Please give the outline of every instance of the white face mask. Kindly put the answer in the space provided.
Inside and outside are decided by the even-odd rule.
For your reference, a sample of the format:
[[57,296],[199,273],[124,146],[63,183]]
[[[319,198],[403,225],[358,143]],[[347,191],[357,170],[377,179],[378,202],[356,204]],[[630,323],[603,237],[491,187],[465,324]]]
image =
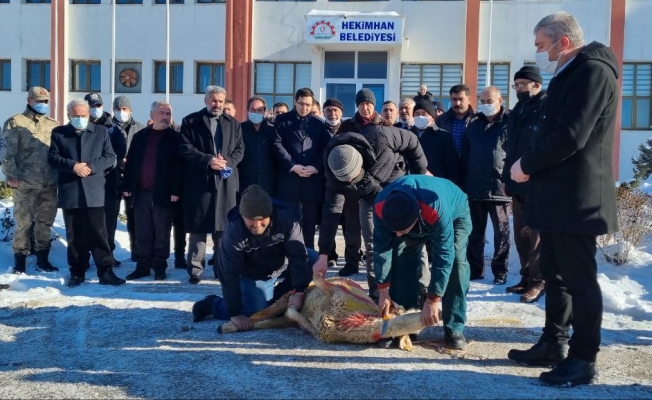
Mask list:
[[496,111],[493,104],[480,104],[478,108],[478,111],[482,113],[486,116],[491,116],[497,113],[496,112]]
[[115,117],[119,122],[123,123],[128,121],[130,117],[130,113],[128,111],[124,111],[123,110],[119,111],[115,111]]
[[70,120],[72,126],[77,130],[83,130],[87,127],[89,122],[88,118],[78,117],[71,117]]
[[559,40],[553,44],[547,51],[539,52],[535,52],[535,62],[538,68],[543,72],[553,74],[557,71],[558,62],[562,55],[560,54],[559,58],[555,61],[549,61],[549,53],[552,48],[559,42]]
[[330,126],[336,126],[340,124],[341,123],[341,119],[333,120],[331,120],[327,118],[325,119],[325,123],[329,125]]
[[97,119],[101,117],[103,113],[103,108],[101,107],[97,108],[90,108],[89,113],[91,118],[93,119]]
[[423,130],[427,128],[429,124],[428,117],[426,116],[418,116],[414,117],[414,125],[417,129],[422,130]]

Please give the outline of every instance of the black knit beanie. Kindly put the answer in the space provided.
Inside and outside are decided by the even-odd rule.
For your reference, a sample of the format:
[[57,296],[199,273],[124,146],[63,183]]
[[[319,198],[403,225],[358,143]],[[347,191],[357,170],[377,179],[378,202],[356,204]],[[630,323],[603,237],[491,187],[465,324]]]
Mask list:
[[265,218],[271,216],[273,209],[271,198],[263,188],[258,185],[250,185],[242,194],[239,209],[240,215],[248,219]]

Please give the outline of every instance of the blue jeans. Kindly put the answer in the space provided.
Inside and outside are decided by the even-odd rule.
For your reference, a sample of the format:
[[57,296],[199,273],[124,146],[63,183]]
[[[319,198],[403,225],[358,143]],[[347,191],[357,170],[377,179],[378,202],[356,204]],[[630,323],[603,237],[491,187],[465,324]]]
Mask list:
[[[267,308],[273,300],[277,299],[292,289],[293,285],[291,280],[291,276],[288,270],[284,269],[278,275],[274,274],[270,279],[264,280],[256,280],[244,277],[240,277],[240,285],[242,296],[242,314],[248,317],[263,309]],[[229,320],[230,318],[227,312],[226,303],[222,297],[218,296],[213,303],[213,319]],[[306,266],[311,272],[313,264],[317,261],[319,256],[318,252],[307,247],[308,261]],[[277,280],[281,277],[285,279],[276,286]]]

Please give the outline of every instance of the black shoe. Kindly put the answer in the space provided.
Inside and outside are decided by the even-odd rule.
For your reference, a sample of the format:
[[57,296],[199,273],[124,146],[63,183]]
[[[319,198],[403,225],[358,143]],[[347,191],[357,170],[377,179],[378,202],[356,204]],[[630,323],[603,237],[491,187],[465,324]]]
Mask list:
[[67,286],[71,288],[79,286],[79,285],[85,281],[85,277],[81,276],[71,276],[67,284]]
[[118,286],[123,284],[127,282],[123,279],[122,279],[115,275],[111,267],[109,267],[106,271],[99,276],[99,281],[100,285],[107,285]]
[[595,362],[588,362],[571,355],[568,357],[552,370],[541,374],[539,380],[545,385],[571,387],[578,385],[589,384],[594,383],[598,373]]
[[25,273],[26,271],[26,260],[27,256],[23,254],[15,253],[14,256],[14,268],[12,269],[12,273],[17,274]]
[[520,282],[515,285],[507,287],[506,290],[507,293],[523,294],[526,290],[528,286],[528,281],[523,276],[520,281]]
[[476,275],[472,274],[470,278],[470,280],[482,280],[484,279],[484,275]]
[[192,310],[193,320],[194,323],[202,321],[208,317],[212,315],[213,304],[218,296],[214,295],[208,295],[204,299],[193,304]]
[[193,275],[191,277],[190,275],[189,282],[191,284],[197,284],[201,282],[201,278],[199,276]]
[[121,262],[116,259],[114,259],[115,263],[114,262],[114,267],[118,267],[121,266]]
[[208,265],[214,265],[215,260],[214,257],[214,256],[210,258],[207,262]]
[[137,267],[134,271],[126,276],[126,280],[134,280],[150,276],[151,274],[149,268],[147,268]]
[[464,350],[467,343],[463,334],[451,334],[445,333],[444,342],[444,347],[455,350]]
[[165,269],[159,269],[154,271],[154,280],[161,281],[161,280],[165,280],[167,277]]
[[343,277],[347,277],[359,273],[359,266],[356,266],[346,265],[338,272],[338,276]]
[[41,250],[36,252],[37,261],[36,265],[38,270],[45,272],[58,272],[59,270],[58,268],[53,266],[48,260],[50,249]]
[[175,268],[178,269],[187,269],[187,264],[185,259],[182,254],[182,256],[175,256]]
[[568,349],[568,345],[562,345],[541,340],[529,349],[525,350],[521,350],[513,349],[508,352],[508,358],[511,360],[523,365],[534,366],[553,367],[558,365],[567,357]]
[[394,348],[398,348],[399,346],[399,338],[383,338],[376,342],[377,347],[385,349]]
[[506,276],[496,276],[493,281],[494,285],[502,285],[506,284]]

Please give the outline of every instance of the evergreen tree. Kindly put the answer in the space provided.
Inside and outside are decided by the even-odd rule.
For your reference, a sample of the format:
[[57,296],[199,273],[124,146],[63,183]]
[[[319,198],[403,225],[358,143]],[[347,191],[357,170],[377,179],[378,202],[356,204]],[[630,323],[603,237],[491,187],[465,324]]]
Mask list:
[[638,146],[640,154],[639,154],[638,158],[632,158],[634,177],[637,183],[647,180],[652,173],[652,136],[644,143]]

